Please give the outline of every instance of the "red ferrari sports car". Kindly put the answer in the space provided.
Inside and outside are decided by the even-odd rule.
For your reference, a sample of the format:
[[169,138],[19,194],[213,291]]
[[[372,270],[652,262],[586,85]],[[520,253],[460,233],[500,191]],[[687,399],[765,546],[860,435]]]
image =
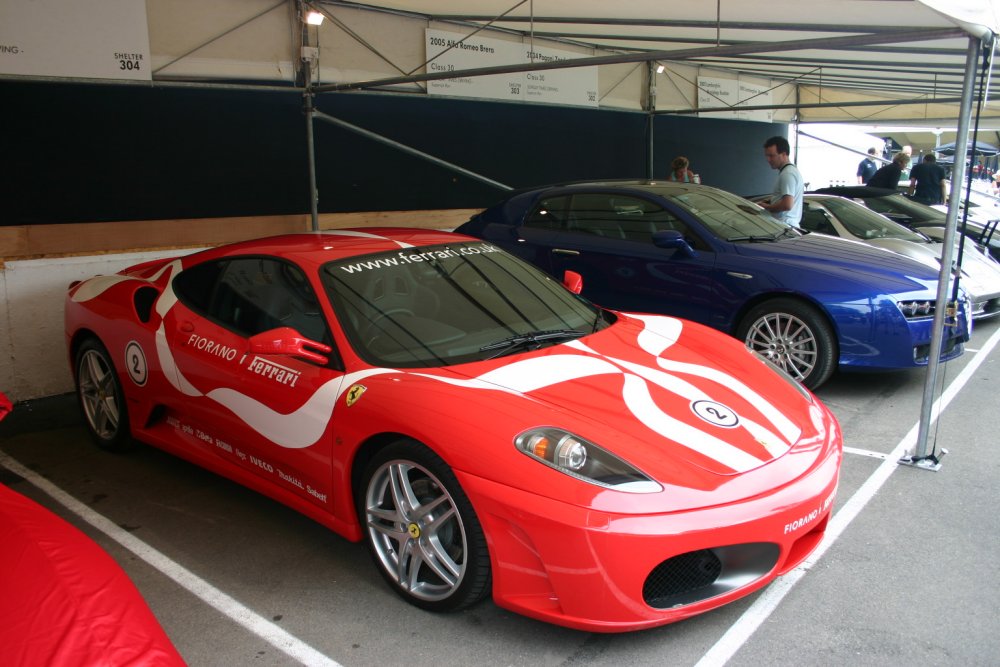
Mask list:
[[121,450],[137,438],[273,497],[352,540],[366,540],[378,570],[397,593],[416,606],[435,611],[457,610],[491,594],[497,605],[537,619],[589,631],[625,631],[661,625],[718,607],[758,589],[803,560],[821,540],[831,511],[842,454],[842,434],[834,416],[808,391],[732,337],[674,318],[607,311],[579,297],[579,276],[567,275],[564,285],[487,242],[447,232],[389,228],[290,235],[232,244],[173,259],[158,260],[71,285],[65,302],[66,343],[86,424],[99,445]]

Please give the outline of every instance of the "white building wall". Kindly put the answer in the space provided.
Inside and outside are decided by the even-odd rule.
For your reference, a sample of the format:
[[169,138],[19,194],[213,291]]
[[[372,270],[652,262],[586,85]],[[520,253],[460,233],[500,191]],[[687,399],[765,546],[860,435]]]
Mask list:
[[177,250],[65,258],[5,261],[0,267],[0,351],[0,390],[15,402],[70,392],[74,390],[64,335],[63,307],[66,290],[71,282],[102,274],[111,274],[132,265],[156,258],[177,255]]

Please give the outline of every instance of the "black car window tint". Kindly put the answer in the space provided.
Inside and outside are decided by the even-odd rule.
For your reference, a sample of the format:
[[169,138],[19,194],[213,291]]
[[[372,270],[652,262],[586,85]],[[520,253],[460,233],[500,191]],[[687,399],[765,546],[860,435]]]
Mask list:
[[219,300],[214,303],[215,315],[222,321],[232,323],[236,329],[248,336],[281,327],[290,327],[309,339],[329,344],[330,338],[317,298],[303,272],[291,263],[269,258],[256,257],[232,260],[220,282]]
[[180,272],[173,280],[172,286],[175,294],[184,304],[199,314],[210,315],[210,306],[220,273],[225,269],[226,261],[205,262]]
[[800,227],[807,231],[835,236],[839,235],[830,221],[826,212],[822,208],[806,203],[800,223]]
[[614,196],[609,199],[618,227],[626,240],[644,243],[651,243],[653,234],[658,231],[671,230],[686,232],[686,227],[678,218],[655,203],[646,199],[628,196]]
[[573,195],[571,202],[568,221],[568,231],[576,233],[621,240],[625,240],[625,235],[612,202],[612,196],[604,193],[582,193]]
[[537,203],[535,207],[525,220],[524,226],[531,228],[554,230],[564,230],[566,226],[566,213],[569,197],[561,196],[543,199]]

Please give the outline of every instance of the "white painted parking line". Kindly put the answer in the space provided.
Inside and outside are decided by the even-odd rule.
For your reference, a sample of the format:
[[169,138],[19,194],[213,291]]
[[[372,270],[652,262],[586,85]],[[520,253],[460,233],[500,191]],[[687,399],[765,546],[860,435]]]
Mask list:
[[[899,466],[898,460],[915,447],[919,424],[917,422],[860,488],[844,503],[831,519],[824,539],[812,554],[795,569],[771,583],[747,610],[705,654],[695,667],[719,667],[726,664],[769,616],[785,596],[819,560],[826,551],[837,539]],[[932,407],[932,419],[936,419],[965,385],[1000,341],[999,328],[941,395]]]
[[94,528],[107,536],[213,608],[247,630],[290,657],[309,667],[341,667],[336,662],[263,617],[141,540],[124,530],[102,515],[94,511],[47,480],[28,469],[4,453],[0,451],[0,465],[23,478]]
[[882,459],[886,459],[890,457],[890,454],[874,451],[844,446],[843,450],[845,454],[850,454]]

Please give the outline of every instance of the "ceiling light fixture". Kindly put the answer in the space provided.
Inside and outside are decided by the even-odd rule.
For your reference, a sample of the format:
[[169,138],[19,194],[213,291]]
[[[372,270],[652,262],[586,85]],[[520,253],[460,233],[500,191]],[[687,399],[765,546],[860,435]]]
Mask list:
[[322,24],[325,18],[323,14],[317,11],[310,11],[306,16],[306,23],[318,26]]
[[661,74],[664,72],[665,68],[666,67],[662,64],[658,64],[656,71],[657,74]]

